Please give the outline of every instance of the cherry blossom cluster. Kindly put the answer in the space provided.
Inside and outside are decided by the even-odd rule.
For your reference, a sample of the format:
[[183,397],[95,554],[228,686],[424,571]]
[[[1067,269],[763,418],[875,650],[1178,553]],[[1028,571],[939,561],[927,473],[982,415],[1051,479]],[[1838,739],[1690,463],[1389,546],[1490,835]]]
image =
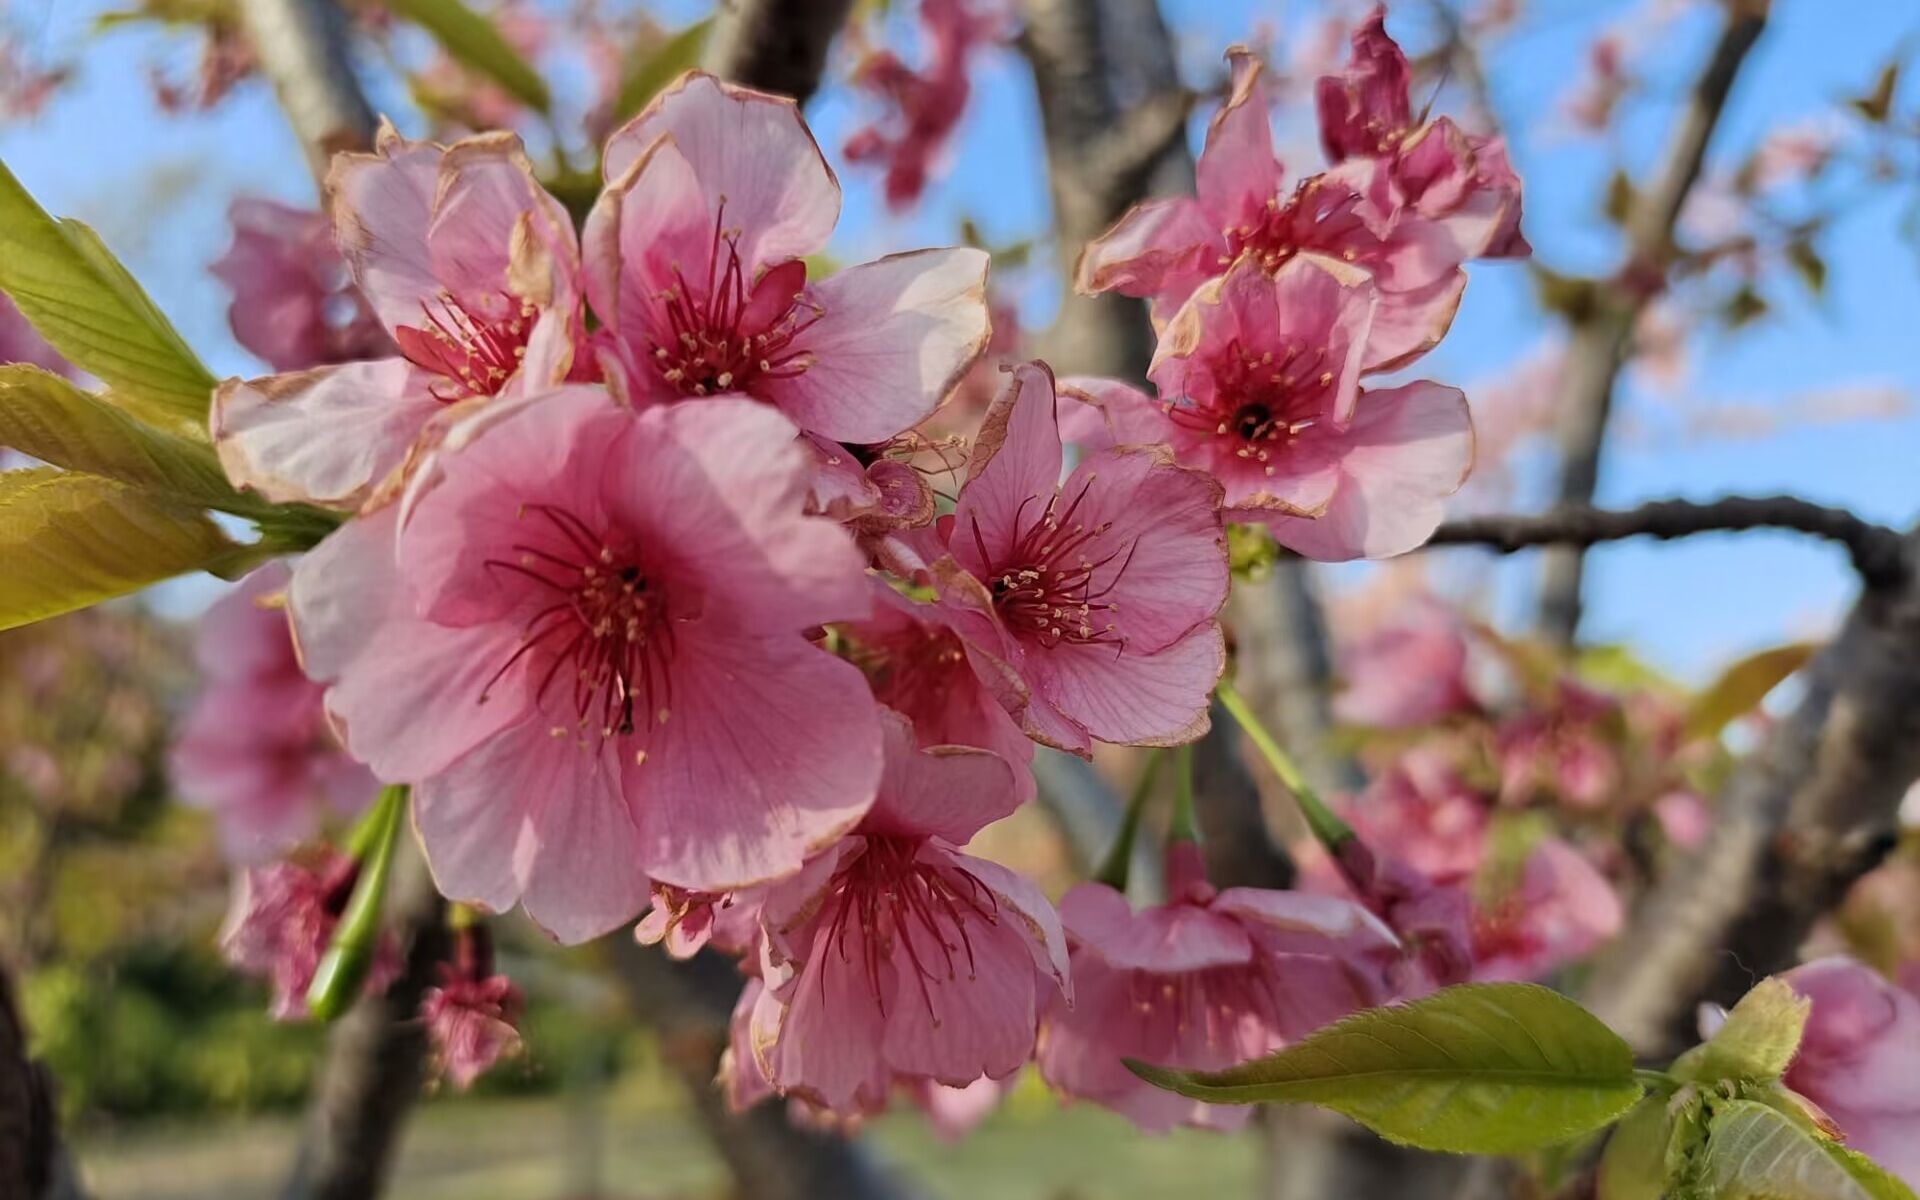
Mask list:
[[[209,623],[221,660],[182,754],[183,782],[217,810],[233,853],[254,864],[228,940],[235,959],[275,978],[279,1011],[293,1015],[362,864],[337,852],[268,861],[310,833],[326,805],[348,813],[380,783],[410,786],[412,822],[440,890],[472,911],[523,911],[558,941],[581,942],[626,926],[682,955],[707,947],[737,955],[745,978],[726,1085],[740,1104],[774,1093],[839,1120],[878,1111],[898,1092],[939,1111],[1036,1061],[1049,1082],[1156,1128],[1243,1120],[1150,1088],[1121,1059],[1218,1068],[1265,1053],[1347,1012],[1465,977],[1452,893],[1397,861],[1349,845],[1339,860],[1355,896],[1212,886],[1191,839],[1169,841],[1167,900],[1137,911],[1119,887],[1088,882],[1054,906],[1033,882],[966,849],[975,834],[1032,800],[1035,744],[1090,757],[1095,744],[1178,747],[1207,732],[1210,698],[1226,667],[1227,521],[1262,522],[1296,552],[1325,559],[1396,554],[1421,542],[1472,464],[1472,427],[1460,392],[1435,383],[1368,389],[1362,378],[1412,362],[1446,332],[1471,258],[1521,253],[1518,186],[1499,143],[1411,117],[1406,62],[1376,17],[1355,35],[1353,64],[1318,88],[1329,170],[1283,190],[1258,63],[1242,51],[1200,163],[1198,198],[1141,205],[1086,251],[1081,283],[1150,297],[1160,335],[1152,398],[1118,380],[1057,380],[1044,362],[1012,365],[972,436],[963,474],[928,470],[926,425],[990,347],[986,253],[922,249],[822,275],[812,264],[840,214],[839,185],[793,103],[690,73],[607,143],[604,189],[581,229],[539,184],[517,137],[495,132],[441,147],[383,131],[374,153],[337,158],[327,185],[332,233],[357,297],[344,309],[321,252],[277,257],[253,212],[229,259],[235,279],[288,278],[287,315],[236,311],[236,327],[285,373],[221,386],[210,421],[222,463],[238,486],[342,513],[342,525],[288,570],[254,577]],[[424,1009],[457,1082],[510,1046],[518,998],[483,948],[465,944]]]

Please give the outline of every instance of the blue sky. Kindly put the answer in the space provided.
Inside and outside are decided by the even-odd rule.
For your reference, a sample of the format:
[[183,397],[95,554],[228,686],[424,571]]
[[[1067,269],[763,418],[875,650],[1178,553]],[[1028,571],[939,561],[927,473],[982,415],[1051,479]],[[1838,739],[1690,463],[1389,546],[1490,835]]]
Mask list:
[[[1699,341],[1684,401],[1632,386],[1620,406],[1623,431],[1604,470],[1602,500],[1621,504],[1655,496],[1790,491],[1904,526],[1920,511],[1920,412],[1911,405],[1892,418],[1795,424],[1766,436],[1704,438],[1687,433],[1685,415],[1700,405],[1780,406],[1816,390],[1851,384],[1920,395],[1920,365],[1910,352],[1920,328],[1920,256],[1896,228],[1911,195],[1884,195],[1850,210],[1821,245],[1832,270],[1828,296],[1819,304],[1796,300],[1758,329]],[[210,115],[175,120],[155,113],[144,80],[151,61],[191,69],[194,47],[155,33],[120,33],[88,44],[88,27],[105,0],[8,0],[5,21],[34,54],[50,59],[85,46],[83,76],[37,121],[0,128],[0,155],[50,209],[94,222],[218,373],[253,373],[257,368],[225,330],[225,294],[204,268],[226,245],[225,202],[245,192],[310,203],[314,193],[303,163],[264,87],[251,84]],[[1587,635],[1630,642],[1679,675],[1699,678],[1734,654],[1828,628],[1852,595],[1852,579],[1839,552],[1786,535],[1750,534],[1665,545],[1629,543],[1594,555]],[[832,87],[817,102],[812,117],[848,188],[836,251],[850,258],[952,240],[960,218],[972,218],[994,242],[1013,242],[1045,231],[1048,200],[1031,89],[1017,60],[1005,54],[984,66],[948,172],[919,211],[900,219],[884,213],[869,175],[840,165],[836,150],[861,113],[857,98]],[[1487,60],[1496,106],[1515,135],[1514,157],[1527,186],[1527,229],[1544,262],[1571,271],[1605,266],[1614,246],[1598,206],[1612,148],[1570,139],[1534,116],[1554,109],[1593,34],[1641,5],[1535,0],[1522,32],[1494,46]],[[1848,0],[1842,21],[1832,0],[1776,0],[1773,24],[1752,58],[1713,149],[1717,159],[1738,157],[1771,126],[1816,115],[1866,86],[1894,47],[1920,47],[1920,8],[1905,0]],[[1492,380],[1533,350],[1546,328],[1532,308],[1525,273],[1509,265],[1479,265],[1454,331],[1417,373],[1469,387]],[[1651,87],[1631,108],[1618,143],[1636,171],[1658,157],[1674,102],[1707,50],[1717,6],[1696,2],[1666,29],[1645,57]],[[1321,6],[1246,0],[1163,0],[1184,62],[1203,70],[1232,41],[1308,27]],[[1494,587],[1506,616],[1523,615],[1533,565],[1523,559],[1500,569]],[[1023,314],[1043,324],[1058,296],[1050,276],[1037,269],[1018,282]],[[1389,27],[1417,44],[1424,5],[1401,0]],[[1282,130],[1293,129],[1310,101],[1304,94],[1283,97]],[[655,9],[675,20],[700,9],[687,0],[669,0]],[[174,592],[170,605],[191,607],[207,593],[200,585]],[[391,90],[375,97],[404,121],[405,103]]]

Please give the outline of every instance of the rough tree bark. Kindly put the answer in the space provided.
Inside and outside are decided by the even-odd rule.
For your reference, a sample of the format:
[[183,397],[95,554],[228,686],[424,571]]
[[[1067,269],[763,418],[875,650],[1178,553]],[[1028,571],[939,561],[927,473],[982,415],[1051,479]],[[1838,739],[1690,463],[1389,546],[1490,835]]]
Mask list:
[[1860,875],[1880,861],[1896,836],[1899,803],[1920,771],[1920,531],[1906,536],[1904,570],[1866,585],[1840,631],[1805,670],[1799,706],[1742,765],[1720,799],[1719,817],[1709,842],[1693,859],[1667,874],[1641,903],[1626,934],[1597,963],[1587,1000],[1592,1009],[1644,1053],[1659,1058],[1694,1040],[1693,1019],[1698,1002],[1732,1003],[1760,977],[1788,967],[1815,923]]
[[240,14],[264,75],[268,78],[317,179],[324,179],[333,153],[370,147],[376,120],[353,74],[345,14],[333,0],[240,0]]
[[437,969],[450,952],[450,937],[444,922],[445,906],[418,851],[404,836],[394,868],[387,914],[388,928],[404,951],[402,975],[379,996],[364,998],[330,1030],[324,1062],[307,1115],[307,1127],[293,1171],[282,1193],[283,1200],[363,1200],[383,1194],[404,1129],[425,1080],[429,1046],[426,1030],[418,1015],[423,992],[437,981]]
[[[1684,204],[1700,174],[1706,151],[1740,70],[1765,25],[1770,0],[1723,0],[1728,17],[1706,67],[1695,85],[1651,186],[1635,195],[1625,220],[1626,254],[1622,267],[1609,279],[1593,281],[1578,290],[1586,301],[1574,317],[1564,363],[1555,437],[1561,464],[1557,503],[1564,506],[1588,505],[1595,495],[1613,397],[1635,327],[1650,301],[1661,292],[1674,255],[1674,231]],[[1580,619],[1584,560],[1583,547],[1569,545],[1551,549],[1546,556],[1537,627],[1544,636],[1561,645],[1572,645]]]
[[703,67],[716,75],[766,91],[789,96],[804,104],[818,87],[832,41],[844,25],[852,9],[854,0],[722,0],[704,57]]

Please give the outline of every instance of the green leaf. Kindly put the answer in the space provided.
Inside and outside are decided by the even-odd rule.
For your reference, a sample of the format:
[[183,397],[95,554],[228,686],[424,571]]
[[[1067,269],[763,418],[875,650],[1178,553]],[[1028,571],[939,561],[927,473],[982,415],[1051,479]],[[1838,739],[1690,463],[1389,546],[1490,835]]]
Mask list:
[[1755,987],[1732,1009],[1722,1027],[1705,1043],[1685,1053],[1674,1063],[1673,1074],[1680,1079],[1706,1084],[1728,1081],[1771,1083],[1781,1078],[1799,1046],[1812,1004],[1779,978],[1768,978]]
[[378,950],[382,912],[399,832],[405,823],[409,793],[407,785],[389,785],[382,790],[374,808],[356,835],[355,855],[360,861],[360,872],[351,895],[311,981],[306,998],[310,1014],[322,1021],[332,1021],[345,1013],[359,997]]
[[232,570],[248,560],[249,548],[233,544],[204,513],[115,480],[47,467],[0,473],[0,559],[7,567],[0,575],[0,630],[16,627],[136,591],[161,580],[195,570]]
[[1572,1000],[1529,983],[1455,986],[1408,1005],[1365,1009],[1265,1059],[1219,1072],[1189,1072],[1127,1063],[1147,1081],[1193,1098],[1216,1103],[1305,1102],[1335,1109],[1396,1142],[1431,1150],[1493,1154],[1523,1153],[1601,1129],[1630,1109],[1642,1096],[1628,1045]]
[[1892,107],[1899,80],[1901,65],[1897,59],[1886,64],[1878,75],[1873,89],[1866,95],[1849,100],[1849,104],[1868,121],[1878,124],[1886,122],[1891,114]]
[[1824,294],[1828,276],[1828,268],[1825,260],[1809,239],[1799,238],[1786,243],[1785,254],[1788,262],[1811,294],[1817,297]]
[[63,378],[31,365],[0,365],[0,443],[56,466],[108,478],[213,507],[262,507],[242,496],[230,486],[210,445],[143,424],[104,398],[84,391]]
[[111,385],[116,403],[144,421],[202,437],[215,381],[140,287],[88,226],[70,220],[56,221],[43,211],[4,165],[0,163],[0,285],[39,332],[66,358]]
[[1814,643],[1794,643],[1759,651],[1729,666],[1714,683],[1695,697],[1689,706],[1685,719],[1685,731],[1689,738],[1714,738],[1732,721],[1754,710],[1774,688],[1806,664],[1816,649]]
[[714,23],[714,18],[710,16],[685,27],[659,43],[646,47],[634,56],[622,81],[614,110],[616,120],[623,120],[637,113],[677,76],[698,66]]
[[1668,1148],[1671,1140],[1673,1121],[1667,1110],[1668,1098],[1656,1095],[1641,1101],[1615,1129],[1609,1140],[1599,1166],[1597,1200],[1660,1200],[1665,1191]]
[[1755,1100],[1738,1099],[1721,1104],[1713,1116],[1703,1162],[1702,1181],[1715,1200],[1915,1200],[1912,1190],[1862,1156],[1825,1141],[1767,1105]]
[[542,114],[549,110],[551,101],[545,81],[506,40],[492,21],[458,0],[387,0],[387,9],[423,27],[458,62],[492,80],[523,103]]

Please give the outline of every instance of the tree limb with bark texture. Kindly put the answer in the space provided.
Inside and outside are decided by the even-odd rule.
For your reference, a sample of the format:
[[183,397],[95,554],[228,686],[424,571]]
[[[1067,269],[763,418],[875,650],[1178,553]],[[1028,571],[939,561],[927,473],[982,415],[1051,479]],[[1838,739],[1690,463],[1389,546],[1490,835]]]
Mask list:
[[[1624,222],[1627,244],[1623,265],[1610,279],[1593,281],[1578,290],[1585,299],[1580,311],[1572,317],[1555,433],[1561,471],[1556,502],[1560,506],[1589,505],[1595,494],[1612,401],[1634,331],[1647,306],[1661,291],[1674,254],[1673,239],[1679,216],[1700,174],[1706,152],[1742,66],[1765,26],[1770,0],[1722,0],[1728,17],[1706,66],[1694,86],[1651,187],[1635,194]],[[1580,545],[1563,545],[1546,555],[1538,621],[1541,634],[1561,645],[1572,644],[1580,621],[1584,559]]]
[[703,67],[720,77],[766,91],[789,96],[804,104],[819,86],[830,45],[848,20],[854,0],[721,0],[704,56]]

